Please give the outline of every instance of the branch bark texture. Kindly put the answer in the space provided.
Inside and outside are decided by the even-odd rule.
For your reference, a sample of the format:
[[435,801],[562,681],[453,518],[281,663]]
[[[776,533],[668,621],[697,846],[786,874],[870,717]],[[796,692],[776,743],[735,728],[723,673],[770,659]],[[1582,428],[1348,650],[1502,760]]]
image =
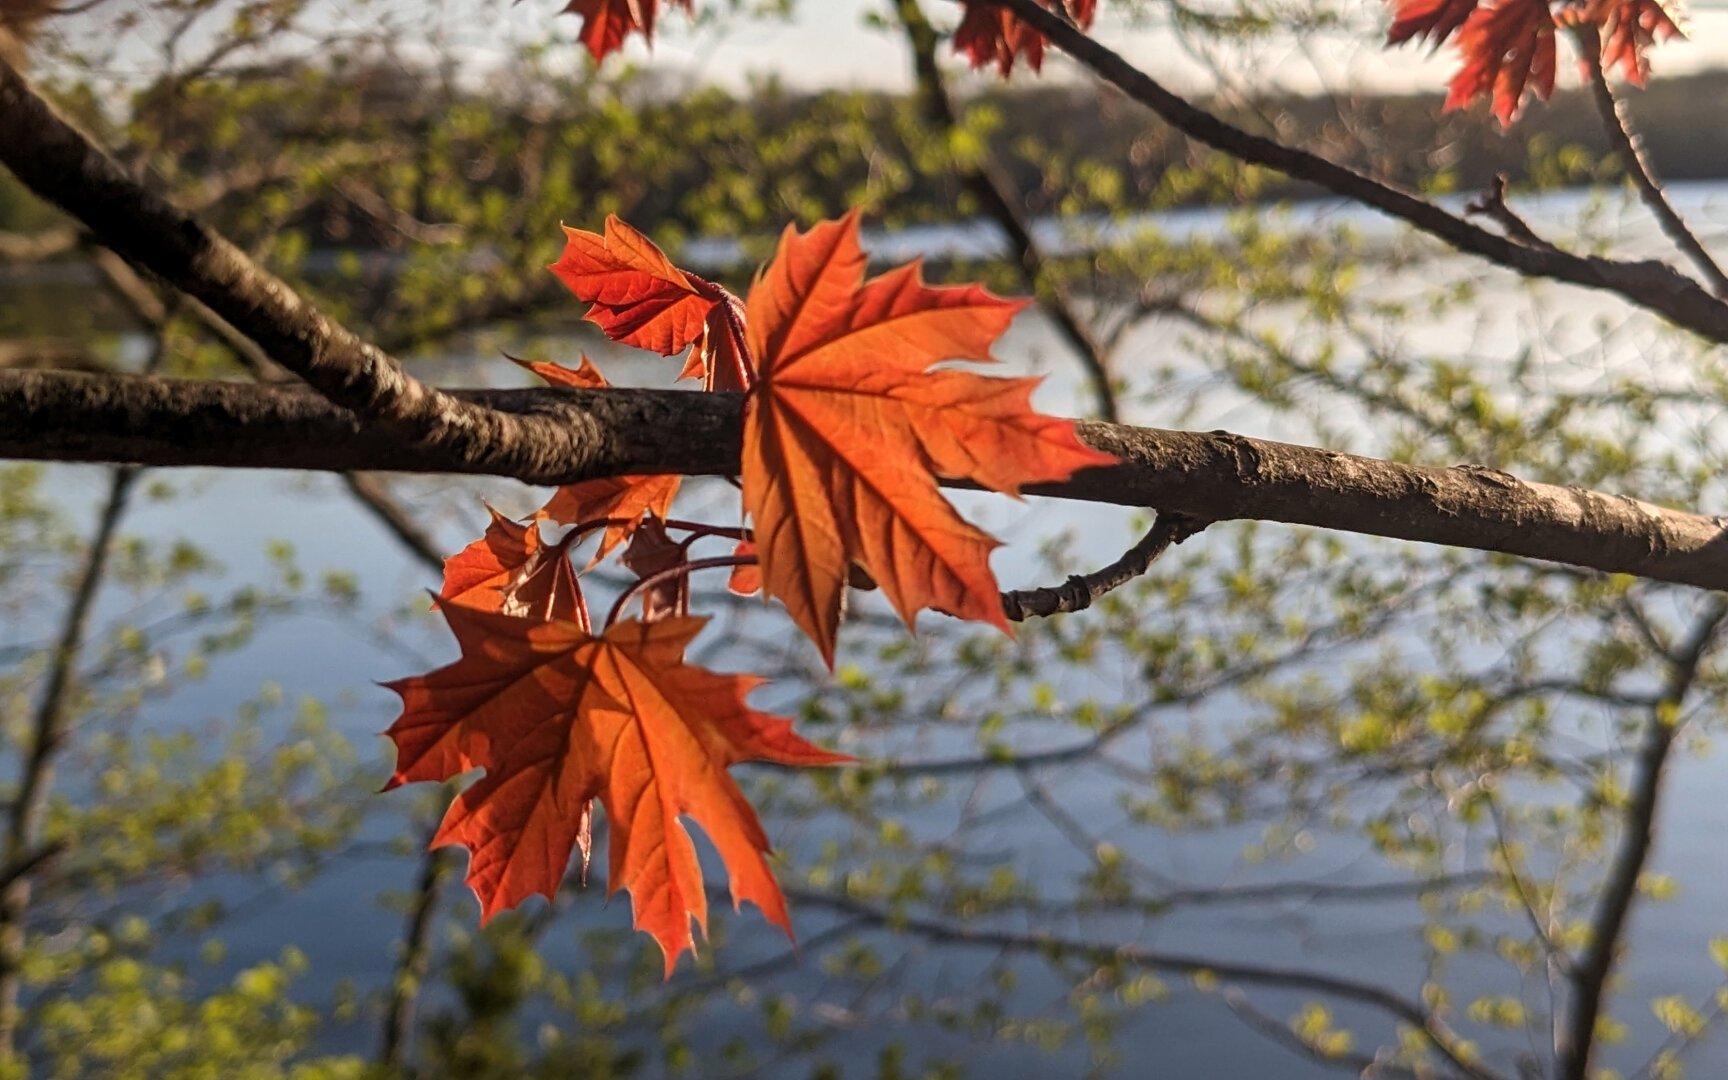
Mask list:
[[[0,371],[0,457],[25,460],[126,463],[147,465],[496,475],[543,486],[632,473],[738,474],[742,436],[742,396],[669,390],[455,390],[439,392],[470,407],[586,433],[592,441],[566,458],[435,442],[408,444],[304,389],[35,371]],[[1030,487],[1029,494],[1157,509],[1204,521],[1256,519],[1523,556],[1709,589],[1728,589],[1728,521],[1611,494],[1526,481],[1485,468],[1418,466],[1220,432],[1191,432],[1081,421],[1081,439],[1119,458],[1118,466],[1085,471],[1065,483]]]

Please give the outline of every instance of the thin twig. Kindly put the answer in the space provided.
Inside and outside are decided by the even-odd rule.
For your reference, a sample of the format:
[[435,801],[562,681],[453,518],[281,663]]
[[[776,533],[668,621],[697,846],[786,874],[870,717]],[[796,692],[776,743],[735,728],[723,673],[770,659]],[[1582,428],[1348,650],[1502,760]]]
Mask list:
[[1591,96],[1608,138],[1642,200],[1654,215],[1663,231],[1702,273],[1717,296],[1728,299],[1728,276],[1711,256],[1669,201],[1650,167],[1641,138],[1608,81],[1601,57],[1601,39],[1598,27],[1587,21],[1578,21],[1574,28],[1580,54],[1587,72]]
[[374,474],[356,472],[342,473],[342,480],[356,500],[395,537],[399,543],[436,574],[441,574],[444,558],[439,545],[422,526],[393,499],[383,482]]
[[1305,991],[1372,1007],[1406,1023],[1424,1035],[1429,1043],[1462,1075],[1475,1080],[1501,1080],[1500,1075],[1474,1059],[1466,1044],[1437,1013],[1415,1000],[1370,983],[1309,970],[1212,959],[1200,956],[1164,952],[1129,943],[1096,942],[1033,931],[1013,932],[919,916],[831,892],[792,887],[785,890],[789,898],[802,905],[820,906],[867,919],[897,932],[910,933],[940,943],[1057,957],[1067,956],[1234,983]]
[[[1121,417],[1104,351],[1079,316],[1070,297],[1053,277],[1024,212],[1024,197],[986,150],[983,158],[963,175],[963,182],[1006,236],[1024,280],[1037,295],[1057,330],[1070,344],[1086,373],[1096,402],[1097,418],[1115,423]],[[937,58],[938,35],[923,11],[920,0],[895,0],[895,10],[908,39],[925,117],[939,136],[948,137],[958,128],[958,118]]]
[[1232,988],[1223,995],[1225,1003],[1244,1023],[1264,1037],[1322,1066],[1349,1072],[1358,1077],[1371,1077],[1375,1080],[1393,1080],[1398,1077],[1414,1080],[1434,1080],[1437,1074],[1425,1066],[1408,1067],[1389,1063],[1378,1058],[1347,1050],[1333,1051],[1318,1045],[1256,1008],[1242,991]]
[[1506,173],[1497,173],[1486,190],[1466,207],[1466,214],[1486,216],[1500,225],[1510,237],[1528,246],[1558,251],[1557,246],[1538,235],[1521,216],[1511,209],[1506,199],[1509,182]]
[[[401,1068],[412,1044],[414,1013],[430,962],[433,927],[446,882],[456,867],[454,852],[450,849],[430,847],[439,825],[434,822],[428,835],[427,849],[421,855],[419,871],[382,1024],[377,1064],[388,1073]],[[444,802],[448,802],[449,790],[446,786]]]
[[1492,791],[1484,787],[1485,799],[1495,831],[1495,849],[1505,868],[1503,877],[1510,886],[1531,927],[1533,933],[1549,960],[1562,973],[1571,974],[1572,959],[1552,937],[1525,884],[1521,873],[1516,865],[1509,842],[1504,814]]
[[64,840],[57,839],[41,845],[31,852],[0,870],[0,890],[25,877],[33,874],[48,862],[63,853],[68,845]]
[[1116,561],[1092,573],[1071,576],[1060,586],[1003,592],[1001,597],[1006,617],[1015,622],[1084,610],[1104,595],[1142,575],[1170,546],[1181,543],[1204,529],[1208,523],[1176,513],[1160,512],[1145,535]]
[[1635,761],[1621,838],[1607,877],[1598,891],[1598,902],[1590,923],[1590,941],[1572,970],[1572,996],[1556,1047],[1559,1080],[1585,1080],[1590,1075],[1596,1044],[1597,1022],[1641,876],[1652,849],[1666,766],[1680,726],[1679,710],[1698,677],[1703,660],[1728,616],[1728,597],[1714,596],[1670,662],[1670,670],[1661,699],[1646,718],[1642,745]]
[[18,789],[7,811],[4,842],[5,862],[10,866],[26,866],[0,890],[0,1063],[17,1063],[26,916],[31,902],[32,879],[26,865],[39,848],[39,835],[43,826],[57,758],[67,738],[76,690],[76,670],[88,619],[105,574],[120,523],[141,470],[130,466],[112,469],[108,492],[51,659],[47,682],[31,720],[29,738],[24,747]]

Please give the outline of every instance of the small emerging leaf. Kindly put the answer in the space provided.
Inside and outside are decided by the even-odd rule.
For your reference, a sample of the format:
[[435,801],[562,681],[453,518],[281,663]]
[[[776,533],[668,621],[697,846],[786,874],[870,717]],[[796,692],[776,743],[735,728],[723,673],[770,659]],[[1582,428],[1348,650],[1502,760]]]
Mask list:
[[444,581],[440,599],[485,611],[543,619],[560,618],[588,625],[588,614],[575,573],[563,551],[547,548],[536,526],[516,523],[488,507],[492,520],[484,536],[445,561]]

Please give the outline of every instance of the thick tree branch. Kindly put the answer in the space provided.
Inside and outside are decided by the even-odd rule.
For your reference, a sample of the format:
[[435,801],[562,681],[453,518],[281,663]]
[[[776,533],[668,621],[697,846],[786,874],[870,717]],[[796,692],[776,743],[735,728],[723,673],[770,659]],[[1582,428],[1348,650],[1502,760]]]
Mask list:
[[1549,247],[1528,246],[1489,231],[1426,200],[1320,156],[1240,129],[1180,97],[1036,0],[984,0],[1012,11],[1079,63],[1192,138],[1247,163],[1265,166],[1385,213],[1462,251],[1529,277],[1546,278],[1614,293],[1711,341],[1728,344],[1728,305],[1695,281],[1659,261],[1632,262],[1572,254]]
[[625,392],[460,390],[440,393],[469,410],[534,422],[535,426],[586,432],[586,440],[566,442],[567,457],[516,446],[517,440],[536,438],[526,425],[516,426],[495,445],[458,446],[441,440],[412,445],[301,387],[90,375],[70,372],[0,371],[0,457],[77,462],[127,462],[154,465],[498,475],[543,485],[641,471],[735,474],[742,434],[741,398],[670,390],[633,390]]
[[[665,390],[591,391],[557,389],[448,391],[463,406],[589,433],[565,458],[435,442],[410,446],[302,389],[56,372],[0,371],[0,458],[155,465],[498,475],[542,486],[631,473],[737,475],[742,435],[741,396]],[[1628,497],[1526,481],[1476,466],[1424,467],[1217,432],[1199,433],[1080,422],[1082,440],[1119,458],[1118,466],[1084,471],[1066,483],[1028,487],[1031,494],[1162,510],[1206,521],[1258,519],[1523,556],[1709,589],[1728,589],[1728,520],[1660,507]]]
[[31,191],[77,218],[100,243],[202,303],[260,347],[264,353],[358,417],[400,439],[475,460],[496,458],[502,451],[528,472],[599,450],[594,430],[565,426],[535,414],[501,414],[430,388],[411,377],[395,359],[331,320],[221,236],[146,189],[53,110],[11,66],[0,60],[0,159]]

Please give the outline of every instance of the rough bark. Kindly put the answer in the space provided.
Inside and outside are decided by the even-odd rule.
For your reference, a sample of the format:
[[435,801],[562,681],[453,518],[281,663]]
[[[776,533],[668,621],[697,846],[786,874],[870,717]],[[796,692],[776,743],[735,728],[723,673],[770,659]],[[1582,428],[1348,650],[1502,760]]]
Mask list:
[[[564,443],[566,456],[524,455],[437,442],[406,444],[306,390],[241,384],[29,371],[0,371],[0,458],[177,466],[496,475],[546,485],[631,473],[738,474],[742,433],[741,396],[655,390],[451,390],[446,395],[466,405],[584,433],[584,440]],[[1728,589],[1728,522],[1713,516],[1668,509],[1625,496],[1526,481],[1485,468],[1418,466],[1218,432],[1186,432],[1081,421],[1078,432],[1087,443],[1119,457],[1119,466],[1085,471],[1066,483],[1031,487],[1028,493],[1169,511],[1204,521],[1257,519],[1517,555],[1711,589]]]

